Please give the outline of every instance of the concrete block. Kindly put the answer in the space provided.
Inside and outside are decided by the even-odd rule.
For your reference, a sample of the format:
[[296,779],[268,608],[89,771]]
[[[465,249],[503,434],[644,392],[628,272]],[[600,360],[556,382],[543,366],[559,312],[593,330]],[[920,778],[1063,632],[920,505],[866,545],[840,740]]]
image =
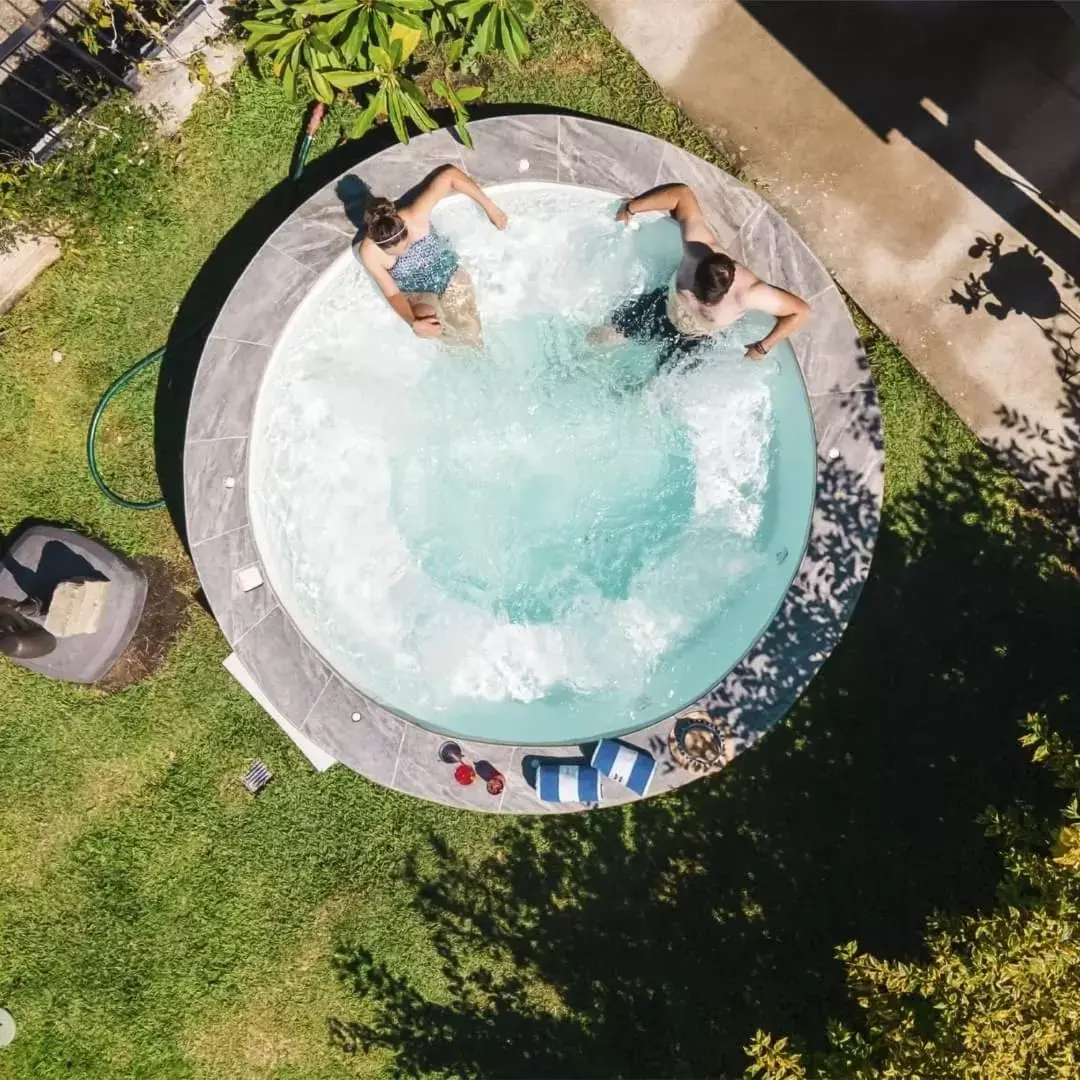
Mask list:
[[39,274],[61,256],[60,242],[55,237],[27,237],[18,241],[10,252],[0,253],[0,314],[9,310],[22,297]]

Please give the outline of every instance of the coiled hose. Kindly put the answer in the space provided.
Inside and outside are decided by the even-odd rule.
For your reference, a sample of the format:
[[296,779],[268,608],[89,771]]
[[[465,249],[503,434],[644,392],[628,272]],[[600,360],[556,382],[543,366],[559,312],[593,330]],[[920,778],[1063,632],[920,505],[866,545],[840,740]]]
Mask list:
[[[115,492],[104,479],[97,463],[96,448],[97,432],[104,413],[115,396],[137,376],[147,368],[163,359],[167,348],[163,345],[144,357],[118,377],[103,394],[93,412],[87,435],[86,448],[87,463],[91,475],[101,492],[110,502],[125,509],[141,511],[158,509],[166,507],[166,500],[162,497],[153,500],[141,501],[129,499]],[[290,176],[294,182],[300,180],[316,133],[325,115],[326,105],[321,102],[316,102],[306,126]]]
[[161,346],[145,357],[118,377],[104,393],[94,411],[88,431],[86,449],[88,467],[92,477],[103,494],[113,503],[124,508],[134,510],[149,510],[163,508],[166,504],[164,497],[148,501],[138,501],[129,499],[113,491],[104,480],[98,467],[96,456],[96,438],[98,427],[104,413],[112,399],[134,378],[145,369],[163,358],[167,346]]

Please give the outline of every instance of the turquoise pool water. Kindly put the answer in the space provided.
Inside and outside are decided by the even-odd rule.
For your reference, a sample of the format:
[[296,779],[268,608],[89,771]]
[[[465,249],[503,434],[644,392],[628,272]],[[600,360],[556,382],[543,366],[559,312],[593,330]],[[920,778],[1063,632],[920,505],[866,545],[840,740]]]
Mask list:
[[658,368],[653,346],[593,347],[587,335],[624,297],[669,280],[680,253],[676,226],[659,216],[629,229],[613,222],[614,195],[566,186],[519,184],[492,190],[512,220],[507,233],[494,232],[472,204],[455,198],[439,206],[435,222],[453,240],[475,283],[486,343],[479,353],[417,339],[393,314],[349,256],[330,270],[295,315],[271,362],[258,402],[248,470],[254,535],[272,586],[310,643],[348,681],[397,712],[457,737],[533,745],[580,742],[645,726],[702,696],[740,660],[773,617],[801,560],[813,505],[815,449],[811,416],[795,358],[785,345],[756,365],[743,359],[744,345],[765,333],[771,320],[750,318],[732,328],[694,369]]

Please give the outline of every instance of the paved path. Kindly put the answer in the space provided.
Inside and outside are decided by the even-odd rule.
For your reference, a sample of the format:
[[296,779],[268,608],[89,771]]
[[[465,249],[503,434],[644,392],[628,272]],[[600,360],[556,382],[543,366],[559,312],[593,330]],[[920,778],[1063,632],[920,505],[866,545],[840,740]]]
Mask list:
[[[625,46],[785,214],[853,298],[900,344],[907,356],[1005,463],[1049,500],[1060,517],[1077,518],[1080,390],[1068,377],[1076,367],[1078,290],[1080,262],[1080,93],[1080,24],[1054,4],[985,5],[740,3],[735,0],[586,0]],[[1046,201],[1030,191],[1014,169],[1044,193]],[[978,237],[1002,242],[975,250]]]

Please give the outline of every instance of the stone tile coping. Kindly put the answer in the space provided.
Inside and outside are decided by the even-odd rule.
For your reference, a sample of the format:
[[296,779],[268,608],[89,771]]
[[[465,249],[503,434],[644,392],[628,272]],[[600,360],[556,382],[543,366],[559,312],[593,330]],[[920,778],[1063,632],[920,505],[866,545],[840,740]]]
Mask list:
[[[226,637],[277,712],[324,750],[373,781],[409,794],[463,809],[525,814],[583,809],[574,805],[540,803],[523,772],[533,757],[583,759],[583,748],[498,745],[459,740],[470,760],[489,760],[508,778],[504,793],[493,799],[479,783],[462,789],[436,755],[444,737],[390,712],[341,679],[303,638],[267,583],[245,591],[241,571],[261,566],[248,519],[247,454],[253,411],[264,371],[285,323],[320,275],[349,247],[357,231],[352,193],[368,189],[396,197],[446,161],[459,165],[484,184],[527,180],[574,184],[630,194],[677,179],[692,184],[727,251],[762,277],[811,301],[815,318],[791,340],[811,402],[817,440],[817,493],[807,550],[778,614],[741,663],[693,707],[707,709],[726,730],[732,756],[750,745],[786,713],[837,644],[867,576],[880,517],[883,488],[883,442],[879,406],[865,356],[841,295],[820,262],[770,205],[728,174],[679,148],[632,129],[568,115],[536,114],[491,118],[470,124],[476,149],[463,148],[445,128],[382,151],[353,167],[300,206],[277,230],[252,260],[221,311],[204,349],[191,401],[185,453],[185,497],[189,544],[204,591]],[[671,717],[623,738],[652,752],[659,762],[650,797],[700,777],[675,766],[666,747]],[[608,783],[611,803],[631,800],[630,792]]]

